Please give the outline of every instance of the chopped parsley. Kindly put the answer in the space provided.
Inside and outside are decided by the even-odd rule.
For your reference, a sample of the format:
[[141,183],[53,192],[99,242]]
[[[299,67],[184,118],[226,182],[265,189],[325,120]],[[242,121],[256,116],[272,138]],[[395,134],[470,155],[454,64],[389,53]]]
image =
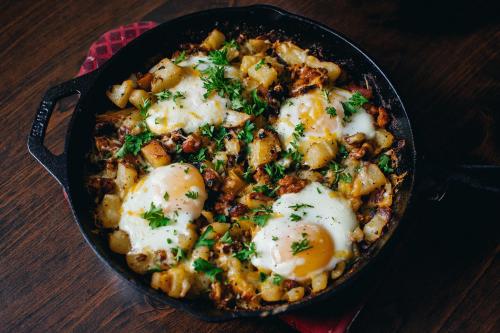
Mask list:
[[285,173],[285,167],[282,165],[274,162],[272,163],[266,164],[264,167],[264,171],[268,174],[273,182],[275,182],[284,177]]
[[274,274],[272,277],[272,283],[275,285],[280,285],[284,279],[282,276],[278,274]]
[[183,51],[175,58],[176,59],[172,62],[177,65],[178,64],[186,59],[186,53],[187,52]]
[[177,262],[179,262],[184,259],[186,258],[186,251],[179,247],[175,247],[177,248],[172,248],[172,252],[174,255]]
[[248,144],[252,142],[253,140],[253,132],[255,129],[255,124],[249,121],[246,121],[243,127],[239,133],[237,135],[238,139]]
[[287,207],[290,208],[291,208],[295,211],[298,211],[299,209],[306,208],[314,208],[314,206],[307,204],[296,204],[291,206]]
[[227,244],[232,244],[233,240],[229,232],[229,230],[224,233],[224,234],[220,239],[221,242]]
[[336,116],[337,116],[337,112],[335,108],[331,106],[330,106],[326,108],[326,113],[330,115],[331,117]]
[[169,200],[169,193],[167,192],[165,192],[164,196],[163,196],[166,202],[167,201]]
[[245,181],[249,183],[252,182],[252,178],[253,172],[252,168],[249,165],[243,174],[243,177]]
[[229,61],[227,57],[228,49],[224,47],[222,49],[218,50],[210,51],[208,55],[209,58],[212,63],[216,65],[222,66],[229,65]]
[[172,92],[168,90],[165,90],[155,94],[159,101],[163,101],[168,100],[172,98],[173,94]]
[[339,181],[341,181],[345,183],[352,183],[352,175],[346,172],[342,172],[339,177]]
[[177,91],[172,97],[173,102],[176,103],[177,103],[177,99],[183,99],[187,98],[185,96],[185,91],[184,93],[179,91]]
[[345,147],[344,145],[339,145],[339,148],[338,153],[341,157],[342,158],[346,158],[348,157],[349,153]]
[[153,229],[169,225],[172,221],[170,218],[164,216],[163,210],[159,207],[156,207],[154,203],[151,203],[150,209],[146,212],[141,215],[141,217],[145,219],[149,222],[149,226]]
[[209,234],[210,234],[213,232],[213,228],[212,226],[208,226],[202,234],[195,245],[195,247],[197,247],[206,246],[210,248],[215,244],[215,240],[207,238]]
[[257,225],[263,227],[271,217],[273,212],[272,208],[261,205],[259,208],[255,208],[251,210],[255,215],[251,217],[251,218],[247,216],[242,218],[246,220],[249,220]]
[[162,270],[158,264],[155,265],[149,269],[148,270],[149,273],[157,272],[161,272]]
[[124,143],[115,155],[119,158],[123,158],[125,155],[130,154],[137,155],[142,147],[144,145],[152,140],[153,134],[148,130],[147,130],[137,135],[132,135],[126,134]]
[[202,147],[197,153],[194,153],[189,155],[189,160],[194,163],[200,163],[206,160],[206,155],[207,149],[206,147]]
[[301,137],[304,135],[305,127],[303,123],[300,123],[295,126],[294,131],[292,135],[292,140],[290,144],[292,148],[290,148],[286,151],[285,152],[283,157],[289,157],[297,166],[302,160],[303,156],[298,150],[298,143]]
[[220,173],[222,170],[223,172],[224,162],[223,160],[217,160],[219,159],[215,160],[215,162],[214,167],[216,172]]
[[198,272],[202,272],[206,274],[213,283],[216,279],[220,279],[220,275],[218,275],[224,271],[211,263],[201,258],[197,258],[193,263],[193,268]]
[[316,189],[319,195],[320,194],[322,193],[319,187],[316,188]]
[[263,59],[261,59],[255,66],[255,70],[257,70],[257,71],[265,64],[265,60]]
[[290,219],[294,222],[300,221],[303,218],[300,215],[293,213],[290,215]]
[[233,257],[235,257],[241,261],[245,261],[250,259],[250,257],[255,255],[256,256],[257,254],[255,246],[255,243],[252,242],[248,244],[244,243],[243,242],[244,249],[243,249],[238,252],[233,254]]
[[394,172],[394,169],[392,167],[392,162],[390,156],[384,154],[380,156],[378,163],[379,168],[385,173],[390,173]]
[[239,50],[239,46],[235,40],[233,39],[232,39],[229,41],[224,42],[223,47],[226,48],[234,48],[238,50]]
[[342,105],[344,110],[344,119],[345,121],[349,121],[353,114],[357,113],[359,108],[363,106],[363,104],[367,103],[368,101],[363,95],[358,92],[356,92],[352,94],[352,96],[345,102],[341,102]]
[[227,219],[225,215],[221,214],[217,214],[214,216],[214,220],[218,222],[227,222]]
[[189,192],[185,193],[185,196],[191,199],[197,199],[199,195],[199,193],[195,191],[187,191]]
[[330,92],[326,89],[322,89],[322,93],[324,97],[328,102],[329,100]]
[[275,241],[277,241],[279,238],[276,236],[272,236],[272,240]]
[[148,111],[151,106],[151,102],[149,98],[145,99],[143,99],[143,101],[142,105],[139,105],[139,111],[142,118],[145,119],[148,115]]
[[308,239],[306,238],[307,234],[302,234],[302,238],[303,237],[300,241],[296,241],[291,244],[291,246],[292,254],[295,255],[299,253],[309,249],[313,247],[310,244]]
[[258,193],[262,193],[266,196],[269,197],[273,197],[276,195],[276,191],[281,187],[279,186],[278,185],[275,189],[271,189],[268,185],[264,184],[262,185],[256,185],[253,187],[253,191]]
[[260,282],[264,282],[267,278],[268,277],[266,273],[262,272],[259,272],[259,278]]
[[207,137],[215,141],[216,145],[216,150],[218,151],[222,149],[224,145],[224,140],[228,135],[227,129],[223,127],[217,127],[213,125],[208,124],[204,124],[200,129],[202,135]]

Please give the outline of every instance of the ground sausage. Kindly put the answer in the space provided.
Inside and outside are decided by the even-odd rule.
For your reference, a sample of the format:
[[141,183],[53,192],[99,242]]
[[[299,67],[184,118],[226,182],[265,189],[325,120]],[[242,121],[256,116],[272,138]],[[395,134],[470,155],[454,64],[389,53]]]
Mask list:
[[194,153],[198,151],[201,147],[202,140],[201,139],[198,135],[192,134],[190,134],[182,144],[182,149],[184,153]]
[[281,187],[278,189],[278,193],[280,196],[287,193],[296,193],[302,190],[307,184],[307,180],[304,180],[292,175],[288,175],[278,181],[278,185]]

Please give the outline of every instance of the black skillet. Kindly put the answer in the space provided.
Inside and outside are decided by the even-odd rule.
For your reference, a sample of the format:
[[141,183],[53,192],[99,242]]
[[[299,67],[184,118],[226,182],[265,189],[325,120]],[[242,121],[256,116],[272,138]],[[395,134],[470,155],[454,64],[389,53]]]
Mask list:
[[[329,298],[329,305],[343,303],[360,290],[360,284],[370,270],[375,261],[388,246],[388,241],[394,239],[402,218],[407,212],[414,187],[416,155],[410,122],[398,93],[380,68],[356,45],[337,32],[318,23],[271,6],[258,5],[247,7],[213,9],[184,16],[164,23],[140,36],[121,50],[96,71],[53,87],[47,91],[37,112],[28,141],[29,151],[63,187],[69,200],[74,217],[83,235],[98,256],[120,275],[129,281],[143,293],[162,303],[182,309],[207,321],[221,321],[233,318],[263,316],[295,310]],[[87,153],[91,148],[95,114],[113,108],[104,93],[109,86],[124,79],[132,72],[144,72],[156,61],[163,57],[168,56],[183,43],[190,42],[196,43],[203,39],[215,26],[226,33],[256,35],[274,30],[281,38],[290,38],[305,48],[317,49],[320,45],[324,56],[337,62],[358,81],[368,80],[375,93],[375,104],[382,105],[389,109],[393,119],[390,128],[397,138],[406,142],[401,154],[401,161],[397,173],[407,172],[408,176],[395,198],[394,213],[387,231],[375,245],[337,282],[318,295],[306,297],[301,301],[288,305],[270,305],[259,311],[224,311],[216,309],[209,300],[200,300],[173,299],[149,287],[148,277],[135,274],[127,266],[123,257],[110,251],[105,236],[91,232],[96,228],[90,214],[91,201],[84,185],[84,167]],[[78,93],[80,98],[72,116],[66,136],[64,152],[60,155],[54,155],[43,145],[46,128],[57,100]],[[494,167],[466,167],[450,176],[446,172],[437,180],[423,185],[424,190],[433,189],[438,185],[446,184],[448,178],[463,180],[474,186],[500,191],[499,169]]]

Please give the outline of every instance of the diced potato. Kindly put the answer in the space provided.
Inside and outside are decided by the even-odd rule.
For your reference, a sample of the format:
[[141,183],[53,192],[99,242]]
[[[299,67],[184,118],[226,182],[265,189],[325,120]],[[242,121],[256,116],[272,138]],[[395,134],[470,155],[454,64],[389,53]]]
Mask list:
[[238,49],[234,47],[227,47],[227,56],[226,56],[229,61],[231,61],[239,56],[239,54],[240,54]]
[[216,29],[214,29],[203,42],[202,41],[201,47],[209,51],[212,50],[216,50],[220,48],[223,44],[225,41],[225,37],[223,33]]
[[378,166],[370,162],[369,164],[362,166],[353,181],[352,190],[352,196],[359,196],[366,195],[370,193],[374,190],[382,186],[387,182],[385,177],[378,167]]
[[270,41],[266,40],[258,39],[249,39],[245,44],[245,46],[251,54],[260,53],[265,53],[271,46],[271,45]]
[[130,251],[131,247],[131,245],[130,240],[128,235],[125,231],[121,230],[117,230],[115,231],[109,235],[109,245],[111,250],[116,253],[125,255],[126,254]]
[[270,131],[265,131],[263,136],[260,135],[260,130],[253,142],[249,144],[249,148],[248,161],[250,165],[253,169],[257,169],[260,166],[268,163],[276,159],[281,149],[280,143],[279,139],[276,134]]
[[296,45],[290,42],[277,42],[274,46],[275,50],[279,57],[283,59],[287,64],[291,65],[298,64],[302,64],[306,62],[307,50],[302,49]]
[[149,93],[148,93],[144,90],[140,89],[136,89],[131,92],[129,99],[129,102],[133,105],[138,109],[139,109],[143,106],[145,101],[150,98]]
[[293,302],[297,301],[303,298],[304,296],[305,291],[304,287],[296,287],[292,289],[291,289],[286,293],[284,298],[285,298],[286,301]]
[[165,272],[155,272],[152,277],[151,283],[151,287],[155,289],[160,289],[169,295],[170,297],[179,298],[185,297],[191,286],[193,282],[193,278],[192,274],[184,269],[183,266],[178,266],[173,268],[172,268]]
[[331,142],[323,141],[321,142],[316,142],[310,145],[307,149],[304,155],[304,164],[309,166],[312,170],[321,168],[327,165],[329,161],[335,157],[338,149],[335,141]]
[[227,176],[224,180],[224,182],[222,190],[224,193],[231,193],[235,194],[239,192],[240,190],[246,186],[246,183],[242,178],[239,173],[239,172],[234,169],[230,169],[227,174]]
[[298,175],[300,179],[303,179],[308,180],[312,182],[321,182],[323,179],[323,177],[321,173],[316,171],[308,170],[301,170],[303,171],[299,171]]
[[373,153],[374,155],[378,155],[382,150],[388,148],[392,145],[394,140],[394,136],[388,131],[384,129],[377,129],[375,133],[374,141],[375,143],[375,149]]
[[141,152],[146,161],[156,168],[162,166],[169,164],[171,161],[170,157],[163,147],[160,142],[156,140],[152,140],[146,145],[141,148]]
[[254,67],[259,61],[263,59],[263,55],[251,55],[253,56],[247,55],[242,58],[242,61],[240,66],[240,70],[243,74],[247,74],[250,68]]
[[325,289],[327,287],[328,279],[328,274],[325,272],[323,272],[319,274],[313,277],[312,276],[311,282],[312,292],[315,293]]
[[113,85],[110,90],[106,91],[106,94],[111,101],[116,105],[121,108],[125,107],[134,88],[134,82],[131,80],[124,80],[121,85]]
[[127,192],[135,183],[138,175],[136,169],[122,162],[118,163],[117,172],[117,176],[115,182],[118,188],[119,192],[120,198],[124,198]]
[[162,91],[174,87],[181,80],[182,76],[182,68],[173,63],[170,59],[164,58],[156,65],[149,71],[153,73],[153,78],[151,84],[151,90],[154,94]]
[[231,225],[230,223],[215,222],[210,224],[212,227],[214,232],[220,236],[221,236],[227,231],[228,231]]
[[283,291],[281,287],[282,286],[276,285],[273,283],[271,278],[267,278],[261,285],[261,296],[264,301],[271,302],[279,301],[282,299],[283,295]]
[[243,79],[243,86],[246,92],[249,93],[258,88],[259,84],[260,83],[250,77],[247,77]]
[[197,238],[196,226],[194,224],[190,224],[186,227],[186,231],[178,236],[178,243],[181,248],[186,249],[191,248],[194,244],[196,242]]
[[257,70],[256,66],[251,66],[248,70],[248,75],[256,81],[261,85],[266,88],[270,86],[273,82],[277,80],[278,76],[278,74],[276,70],[272,67],[267,64],[262,64]]
[[121,216],[120,214],[121,204],[121,200],[119,196],[115,194],[105,194],[101,202],[97,208],[96,211],[97,218],[101,223],[104,228],[115,228],[118,224]]
[[252,198],[252,194],[250,193],[243,195],[239,200],[239,202],[247,206],[248,208],[253,209],[258,208],[262,206],[264,206],[268,204],[268,202],[264,200],[260,200],[255,198]]
[[144,274],[149,270],[151,263],[153,257],[151,253],[147,252],[148,253],[128,253],[126,256],[126,261],[129,267],[135,272],[140,274]]
[[313,56],[307,56],[306,60],[306,64],[311,67],[316,68],[323,68],[327,70],[329,80],[333,82],[334,81],[340,76],[341,72],[341,70],[339,66],[333,62],[321,61],[317,58]]
[[223,126],[227,128],[231,128],[243,126],[246,121],[251,119],[251,116],[245,113],[229,110],[228,109],[225,113],[225,117],[224,119]]
[[143,129],[141,125],[143,119],[140,113],[136,108],[135,110],[128,115],[123,121],[121,125],[122,127],[126,128],[128,133],[131,135],[136,135],[142,132]]
[[235,137],[226,137],[224,140],[225,145],[227,154],[235,156],[238,156],[240,152],[241,148],[241,146],[239,140]]
[[363,232],[360,227],[356,227],[351,233],[350,236],[351,240],[355,242],[359,242],[363,240],[364,238],[364,236]]
[[383,215],[379,213],[378,213],[373,216],[373,218],[363,227],[364,237],[367,242],[371,243],[375,241],[379,238],[382,233],[382,231],[385,226],[388,222],[389,220],[388,215]]
[[343,261],[337,263],[334,269],[333,271],[332,269],[331,276],[332,280],[338,279],[344,272],[346,265],[347,264]]

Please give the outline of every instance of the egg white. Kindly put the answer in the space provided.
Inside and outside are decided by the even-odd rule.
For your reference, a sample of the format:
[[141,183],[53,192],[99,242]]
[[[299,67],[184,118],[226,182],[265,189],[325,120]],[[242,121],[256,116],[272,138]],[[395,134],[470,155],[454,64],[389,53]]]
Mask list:
[[[291,235],[289,231],[303,224],[314,224],[321,225],[328,233],[333,241],[334,249],[333,255],[326,266],[309,273],[308,278],[323,271],[332,270],[338,262],[348,259],[352,256],[352,241],[350,237],[351,232],[359,225],[355,215],[348,201],[335,192],[317,182],[313,182],[297,193],[290,193],[282,195],[272,206],[275,217],[268,220],[267,224],[255,234],[253,241],[256,247],[257,255],[251,259],[253,266],[268,270],[292,280],[299,280],[304,279],[293,275],[294,268],[303,263],[303,257],[283,262],[277,262],[275,254],[281,242],[287,238],[297,239],[297,235]],[[306,204],[312,206],[295,210],[290,207],[299,204]],[[303,218],[295,223],[290,217],[293,213],[299,215]]]
[[[166,198],[164,193],[169,192],[173,182],[185,182],[191,177],[190,173],[184,173],[184,179],[172,179],[172,173],[177,168],[186,168],[186,164],[177,163],[156,168],[147,175],[127,194],[122,206],[119,228],[127,232],[131,243],[131,252],[138,252],[142,253],[150,251],[163,250],[179,247],[179,237],[183,235],[189,237],[191,233],[189,231],[191,222],[199,217],[207,196],[204,188],[193,186],[188,190],[198,192],[198,198],[192,199],[183,195],[176,198],[171,196]],[[146,219],[142,218],[142,214],[150,209],[152,203],[163,210],[164,215],[173,221],[168,225],[153,229]],[[189,172],[197,171],[193,169]]]

